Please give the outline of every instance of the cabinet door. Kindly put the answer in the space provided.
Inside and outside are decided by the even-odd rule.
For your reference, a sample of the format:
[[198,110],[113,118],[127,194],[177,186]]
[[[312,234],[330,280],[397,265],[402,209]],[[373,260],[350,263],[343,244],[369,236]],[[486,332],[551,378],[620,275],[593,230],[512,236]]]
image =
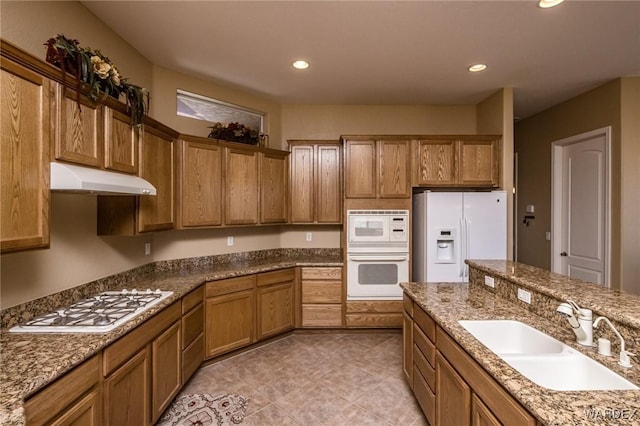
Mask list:
[[498,156],[498,150],[499,141],[495,140],[464,140],[460,142],[460,161],[459,184],[466,186],[482,186],[495,187],[499,186],[499,168],[500,160]]
[[260,156],[260,223],[286,223],[287,219],[288,192],[287,187],[288,174],[287,171],[287,154],[261,153]]
[[438,352],[436,358],[436,424],[444,426],[464,426],[470,424],[471,410],[471,391],[468,385],[443,356]]
[[419,143],[418,176],[417,181],[419,185],[455,185],[457,182],[456,157],[456,140],[421,140]]
[[410,388],[413,388],[413,320],[405,310],[403,313],[403,372]]
[[314,145],[291,145],[290,162],[290,200],[291,212],[290,217],[291,223],[310,223],[314,222],[315,216],[315,207],[314,158]]
[[345,168],[344,172],[345,178],[345,198],[376,198],[377,194],[376,187],[377,189],[376,150],[376,142],[373,140],[357,141],[346,140],[345,143]]
[[378,141],[379,161],[379,185],[378,192],[380,198],[411,198],[410,169],[410,142],[406,140],[384,140]]
[[258,224],[258,152],[254,150],[226,147],[225,162],[225,224]]
[[103,163],[104,148],[103,144],[104,138],[103,114],[101,105],[93,102],[84,96],[77,97],[76,92],[70,89],[64,89],[62,85],[55,83],[56,87],[55,108],[56,112],[55,125],[55,158],[57,159],[94,167],[101,167]]
[[143,232],[172,229],[174,225],[174,189],[173,147],[174,141],[147,125],[143,138],[140,143],[140,176],[154,185],[157,191],[157,196],[139,196],[138,227],[138,232]]
[[1,104],[0,115],[1,136],[0,157],[1,211],[0,236],[2,253],[33,248],[49,247],[49,216],[50,204],[49,193],[50,113],[50,81],[4,58],[1,58]]
[[222,156],[223,148],[216,144],[210,143],[187,141],[182,140],[180,144],[179,175],[179,223],[180,227],[214,226],[222,224]]
[[471,422],[472,426],[501,426],[502,424],[493,414],[490,410],[477,396],[478,395],[473,394],[472,397],[471,410],[472,418]]
[[108,107],[104,106],[104,132],[105,168],[116,171],[134,174],[138,174],[138,148],[140,128],[129,125],[130,119],[127,115]]
[[102,424],[101,411],[102,403],[101,399],[102,395],[99,389],[94,389],[66,410],[64,414],[50,424],[53,426],[98,426]]
[[341,174],[341,146],[337,144],[335,145],[318,145],[316,149],[315,172],[315,196],[316,204],[315,209],[317,223],[342,223],[342,201],[341,182],[340,178]]
[[152,407],[151,415],[153,424],[159,418],[181,388],[181,341],[180,336],[181,322],[177,321],[168,329],[152,341]]
[[257,308],[258,340],[293,329],[294,325],[294,290],[293,281],[284,283],[258,288],[257,293]]
[[205,357],[212,357],[249,344],[254,342],[254,289],[234,293],[205,299]]
[[145,348],[129,359],[126,363],[107,378],[104,384],[105,424],[114,426],[127,425],[149,425],[151,421],[150,410],[151,383],[149,374],[150,370],[150,363],[149,346]]

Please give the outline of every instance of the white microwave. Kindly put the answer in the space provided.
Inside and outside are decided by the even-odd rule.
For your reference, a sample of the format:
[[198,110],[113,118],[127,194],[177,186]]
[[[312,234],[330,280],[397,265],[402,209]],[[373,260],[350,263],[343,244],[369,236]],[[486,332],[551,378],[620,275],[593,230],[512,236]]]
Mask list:
[[347,226],[348,230],[347,241],[348,246],[356,247],[363,244],[368,245],[408,245],[408,239],[409,226],[408,215],[408,210],[347,210]]

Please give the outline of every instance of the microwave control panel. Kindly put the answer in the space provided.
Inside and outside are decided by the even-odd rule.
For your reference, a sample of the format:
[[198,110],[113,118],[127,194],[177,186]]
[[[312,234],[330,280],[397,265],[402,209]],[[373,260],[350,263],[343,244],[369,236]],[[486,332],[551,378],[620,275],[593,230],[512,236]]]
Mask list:
[[390,236],[390,241],[408,241],[408,215],[400,215],[398,216],[392,216],[389,218]]

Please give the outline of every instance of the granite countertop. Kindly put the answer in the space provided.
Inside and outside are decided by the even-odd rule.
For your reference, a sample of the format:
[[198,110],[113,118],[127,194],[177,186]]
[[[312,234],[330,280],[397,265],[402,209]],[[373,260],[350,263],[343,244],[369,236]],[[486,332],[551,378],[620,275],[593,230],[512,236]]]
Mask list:
[[23,403],[24,399],[107,346],[137,326],[206,282],[299,266],[343,266],[341,255],[292,255],[236,261],[221,264],[214,262],[174,262],[109,288],[109,290],[158,288],[164,291],[174,291],[172,295],[150,309],[112,331],[107,333],[10,333],[6,327],[0,331],[0,342],[2,365],[0,372],[0,425],[21,425],[25,422]]
[[608,410],[616,410],[619,417],[610,424],[621,424],[636,425],[640,424],[640,390],[614,391],[556,391],[541,387],[523,376],[483,345],[458,324],[459,320],[506,319],[521,321],[560,340],[596,360],[635,384],[640,385],[640,365],[633,359],[634,368],[628,369],[617,366],[617,357],[609,358],[598,355],[596,349],[583,347],[577,344],[573,333],[568,326],[562,327],[478,286],[458,283],[403,283],[402,286],[406,293],[434,319],[439,326],[457,341],[460,346],[464,349],[524,406],[544,424],[553,426],[602,424],[603,418],[591,420],[587,415],[588,409],[604,417]]

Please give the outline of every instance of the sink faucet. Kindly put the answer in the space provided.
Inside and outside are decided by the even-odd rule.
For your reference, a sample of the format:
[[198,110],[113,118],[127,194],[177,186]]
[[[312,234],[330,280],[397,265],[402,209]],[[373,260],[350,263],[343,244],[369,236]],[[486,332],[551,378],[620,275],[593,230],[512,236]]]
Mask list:
[[593,345],[592,311],[588,309],[581,309],[576,303],[571,300],[566,300],[568,301],[559,305],[556,311],[568,320],[577,338],[577,343],[589,347]]
[[625,350],[625,341],[621,335],[613,325],[608,318],[604,317],[605,316],[601,316],[595,319],[593,324],[593,328],[597,328],[597,327],[601,320],[605,321],[617,336],[620,340],[620,348],[621,346],[619,364],[624,367],[629,368],[632,366],[630,360],[630,356],[634,356],[636,355]]

